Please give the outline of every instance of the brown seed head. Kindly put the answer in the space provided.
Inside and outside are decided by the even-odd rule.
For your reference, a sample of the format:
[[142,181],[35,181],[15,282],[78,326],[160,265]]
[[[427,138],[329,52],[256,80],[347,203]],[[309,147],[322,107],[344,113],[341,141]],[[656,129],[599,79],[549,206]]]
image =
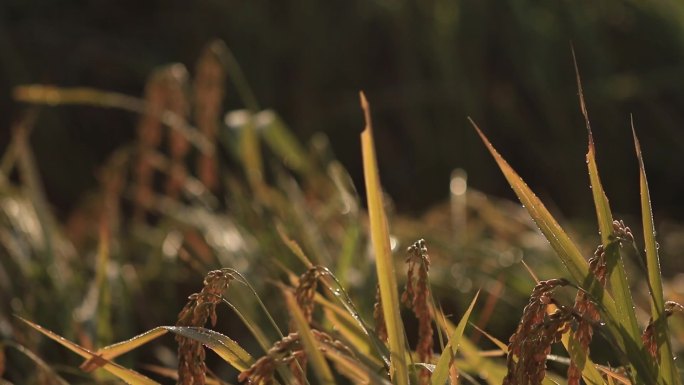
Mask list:
[[522,318],[515,333],[509,338],[509,350],[507,358],[507,364],[508,370],[503,385],[540,385],[545,375],[547,355],[550,353],[551,345],[560,341],[561,335],[568,330],[573,313],[564,307],[560,307],[554,312],[548,315],[547,307],[554,302],[551,294],[555,288],[567,285],[568,281],[564,279],[553,279],[539,282],[535,287],[528,303],[523,312]]
[[[419,338],[416,350],[420,361],[426,363],[430,363],[433,352],[433,330],[432,326],[433,316],[429,302],[429,285],[428,272],[430,264],[430,260],[424,239],[420,239],[410,246],[407,251],[408,255],[406,261],[408,268],[406,286],[404,293],[402,295],[402,302],[411,308],[419,322]],[[426,369],[422,369],[420,375],[420,384],[428,384],[432,372]]]
[[[200,292],[190,295],[186,304],[179,314],[176,326],[189,326],[202,327],[210,320],[213,327],[217,321],[215,309],[217,304],[221,302],[223,292],[228,286],[233,277],[228,269],[209,271],[204,280],[204,286]],[[179,345],[178,352],[179,356],[178,373],[179,377],[178,384],[187,385],[205,385],[206,366],[204,362],[205,358],[205,352],[202,344],[194,340],[177,335],[176,340]]]

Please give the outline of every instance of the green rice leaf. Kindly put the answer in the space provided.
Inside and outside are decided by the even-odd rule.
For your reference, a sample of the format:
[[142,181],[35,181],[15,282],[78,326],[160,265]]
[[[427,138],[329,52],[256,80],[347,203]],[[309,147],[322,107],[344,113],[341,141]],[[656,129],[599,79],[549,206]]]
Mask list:
[[655,231],[650,196],[640,144],[635,132],[632,120],[632,128],[637,158],[639,163],[642,222],[644,237],[649,286],[651,291],[651,316],[653,320],[660,361],[660,372],[666,384],[681,384],[681,380],[677,372],[673,357],[668,326],[664,310],[665,303],[664,299],[657,243],[655,239]]
[[[606,257],[612,294],[615,299],[617,310],[617,316],[616,320],[622,329],[626,331],[632,341],[637,344],[637,350],[641,346],[640,332],[634,309],[634,305],[618,243],[613,239],[613,218],[608,199],[604,191],[599,175],[596,159],[595,147],[579,73],[573,49],[573,55],[580,106],[588,133],[588,151],[586,157],[592,192],[596,211],[600,234]],[[581,364],[580,368],[585,367]]]
[[479,291],[470,303],[470,305],[462,317],[439,358],[432,375],[431,380],[431,385],[445,385],[449,375],[449,370],[454,360],[462,338],[465,328],[468,323],[469,318],[479,295]]
[[600,234],[604,246],[610,242],[610,238],[613,232],[612,221],[612,215],[608,200],[603,189],[599,176],[595,156],[595,149],[592,132],[584,98],[582,86],[573,48],[573,58],[575,66],[577,84],[580,108],[583,115],[588,133],[588,152],[586,156],[593,196],[597,213]]
[[408,385],[407,349],[405,345],[403,324],[400,316],[399,303],[394,263],[391,253],[387,220],[384,209],[381,184],[379,177],[372,130],[372,123],[370,113],[370,108],[364,94],[360,93],[361,104],[365,114],[366,126],[361,135],[364,174],[371,231],[371,238],[376,261],[376,267],[384,317],[387,326],[391,365],[390,373],[393,383],[397,385]]
[[613,219],[607,198],[604,192],[599,176],[595,158],[595,150],[591,131],[589,131],[589,150],[587,154],[587,161],[594,200],[602,242],[606,255],[612,294],[615,299],[619,324],[626,330],[634,341],[640,341],[640,333],[634,309],[634,305],[618,243],[611,238],[613,231]]

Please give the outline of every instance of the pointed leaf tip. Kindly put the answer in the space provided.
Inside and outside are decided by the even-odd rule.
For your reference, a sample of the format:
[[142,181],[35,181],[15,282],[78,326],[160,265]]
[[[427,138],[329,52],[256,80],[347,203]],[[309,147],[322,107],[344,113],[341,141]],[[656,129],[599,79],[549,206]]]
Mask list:
[[361,107],[364,113],[365,124],[364,131],[368,130],[372,130],[372,124],[370,110],[370,106],[368,102],[364,92],[359,90],[359,94]]
[[640,142],[636,133],[633,116],[631,114],[630,117],[630,123],[634,141],[636,153],[639,163],[640,167],[643,168],[643,159],[640,144]]
[[468,117],[467,119],[476,131],[490,151],[493,150],[493,146],[492,146],[490,141],[471,117]]
[[359,94],[361,105],[364,110],[368,109],[368,104],[367,99],[364,92],[363,91],[359,91]]
[[588,133],[589,139],[589,143],[590,151],[593,150],[594,145],[593,142],[593,136],[589,120],[588,113],[584,96],[580,74],[575,52],[574,47],[571,43],[571,49],[572,55],[576,78],[580,107],[585,123]]

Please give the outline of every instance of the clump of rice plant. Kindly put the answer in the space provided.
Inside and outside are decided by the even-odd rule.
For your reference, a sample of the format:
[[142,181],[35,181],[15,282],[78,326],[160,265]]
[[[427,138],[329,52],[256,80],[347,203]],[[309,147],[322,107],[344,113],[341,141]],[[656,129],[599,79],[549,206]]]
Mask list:
[[[675,365],[666,320],[674,305],[667,305],[663,298],[663,291],[648,188],[640,146],[632,124],[635,146],[639,165],[641,200],[648,279],[651,297],[651,321],[642,334],[637,324],[634,304],[627,281],[620,251],[622,244],[635,244],[631,230],[621,221],[613,220],[608,200],[603,190],[596,165],[594,142],[586,108],[578,70],[577,80],[581,110],[585,119],[589,137],[587,163],[602,241],[593,257],[587,262],[581,255],[576,245],[559,225],[543,204],[495,149],[475,123],[471,121],[517,195],[565,265],[569,277],[540,282],[534,290],[516,333],[511,337],[508,354],[508,370],[504,384],[541,384],[545,376],[545,363],[551,344],[563,341],[570,355],[568,384],[579,384],[581,377],[588,383],[603,383],[588,355],[589,344],[598,325],[606,325],[600,329],[614,345],[628,379],[632,384],[679,384],[681,380]],[[550,294],[552,288],[570,283],[579,289],[573,307],[560,306]],[[562,338],[566,332],[570,337],[564,342]]]
[[[23,317],[19,319],[85,359],[80,368],[106,382],[102,370],[130,384],[157,384],[152,378],[115,362],[121,355],[143,349],[144,345],[170,332],[176,337],[178,365],[148,366],[151,372],[172,378],[182,385],[220,384],[232,380],[253,385],[354,384],[436,385],[470,383],[533,385],[563,381],[546,366],[551,359],[568,364],[564,379],[569,384],[679,384],[666,319],[683,306],[664,299],[647,183],[639,144],[634,134],[638,159],[651,319],[643,330],[638,324],[620,250],[636,244],[629,226],[613,218],[596,166],[594,143],[578,75],[581,107],[589,132],[588,168],[602,242],[588,260],[542,203],[492,145],[478,127],[474,126],[536,225],[556,253],[565,270],[536,283],[508,345],[477,328],[497,349],[483,352],[465,333],[480,295],[475,292],[467,308],[453,319],[441,309],[442,296],[435,295],[435,276],[443,272],[445,264],[434,252],[473,247],[483,239],[446,231],[439,224],[419,229],[427,234],[406,249],[405,267],[397,258],[389,225],[394,223],[383,191],[377,164],[370,107],[363,93],[360,98],[366,124],[361,136],[367,204],[365,213],[344,169],[331,156],[323,140],[307,153],[273,112],[260,110],[227,47],[215,41],[202,53],[192,82],[186,70],[178,65],[165,66],[150,77],[144,100],[90,89],[64,89],[35,86],[19,88],[15,97],[26,102],[58,104],[83,103],[128,109],[141,114],[136,144],[118,151],[104,173],[93,291],[93,313],[102,325],[111,326],[113,309],[120,305],[110,299],[116,283],[106,272],[113,268],[150,275],[149,284],[177,275],[202,274],[202,288],[188,298],[173,326],[159,326],[122,342],[111,344],[111,331],[98,330],[95,345],[88,338],[66,339]],[[464,173],[454,173],[452,208],[454,227],[466,233],[465,217],[476,201],[486,223],[512,239],[532,232],[526,223],[496,213],[496,208],[466,191]],[[222,84],[231,71],[247,109],[230,112],[221,124]],[[589,346],[598,333],[611,344],[618,368],[592,362]],[[140,247],[146,254],[161,248],[165,259],[150,257],[141,264],[117,254],[119,242]],[[16,348],[45,370],[50,381],[66,382],[26,348],[36,344],[8,342],[0,346],[0,376],[3,369],[2,346]],[[248,333],[234,336],[218,322],[218,306],[225,306]],[[211,349],[232,372],[232,378],[207,366],[205,349]],[[132,204],[131,235],[122,231],[122,201]],[[496,291],[491,289],[485,306],[490,315],[498,300]],[[417,323],[416,333],[407,333],[408,318],[401,315],[405,309]],[[476,265],[494,277],[499,272],[479,259]],[[396,226],[397,232],[413,233],[416,222]],[[567,360],[551,354],[554,345],[565,347]],[[564,300],[557,292],[575,289],[574,302]],[[239,167],[219,158],[222,148]],[[407,268],[405,279],[397,270]],[[405,290],[399,295],[400,279]]]

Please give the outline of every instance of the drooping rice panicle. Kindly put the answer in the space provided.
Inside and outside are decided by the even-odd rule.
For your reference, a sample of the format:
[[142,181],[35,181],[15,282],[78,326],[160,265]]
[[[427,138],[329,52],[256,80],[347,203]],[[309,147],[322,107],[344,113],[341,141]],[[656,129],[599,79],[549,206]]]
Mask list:
[[[434,317],[430,305],[430,296],[428,274],[430,263],[430,259],[427,251],[427,247],[424,240],[420,239],[407,249],[408,256],[406,260],[408,267],[406,286],[401,298],[403,303],[412,309],[419,322],[419,337],[416,352],[420,361],[427,364],[431,363],[433,352],[433,343],[434,345],[432,322]],[[430,382],[431,371],[423,367],[420,372],[420,384],[426,384]]]
[[[204,279],[204,286],[200,292],[191,295],[188,302],[179,314],[176,326],[190,326],[203,327],[209,320],[213,327],[217,322],[216,307],[222,300],[222,294],[227,288],[234,276],[226,269],[210,271]],[[206,376],[205,353],[204,348],[200,342],[181,336],[177,335],[179,361],[178,365],[179,385],[204,385]]]

